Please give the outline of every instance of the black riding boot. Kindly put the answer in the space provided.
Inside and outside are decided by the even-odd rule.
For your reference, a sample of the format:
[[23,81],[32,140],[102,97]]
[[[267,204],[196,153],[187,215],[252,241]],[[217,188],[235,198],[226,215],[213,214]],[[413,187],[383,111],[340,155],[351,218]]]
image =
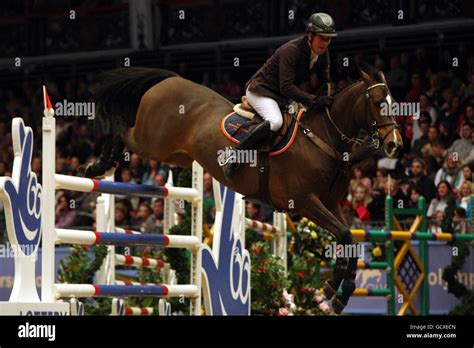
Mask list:
[[[269,139],[271,134],[270,123],[266,121],[260,124],[249,133],[246,138],[239,143],[234,150],[254,150],[256,149],[267,140]],[[231,181],[237,169],[239,168],[240,164],[236,162],[235,154],[233,154],[228,158],[226,159],[226,163],[223,167],[223,173],[227,180]]]

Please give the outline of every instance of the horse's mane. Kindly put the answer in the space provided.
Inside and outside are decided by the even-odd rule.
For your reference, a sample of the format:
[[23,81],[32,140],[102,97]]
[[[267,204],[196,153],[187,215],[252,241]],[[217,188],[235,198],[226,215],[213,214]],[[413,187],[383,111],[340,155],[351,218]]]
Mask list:
[[[370,65],[364,62],[360,62],[357,69],[366,73],[370,76],[376,81],[379,82],[383,82],[383,78],[379,71]],[[334,97],[346,90],[346,89],[363,80],[359,78],[359,79],[354,80],[346,83],[341,87],[335,90],[335,91],[330,95]]]
[[331,96],[335,97],[342,92],[348,88],[359,82],[363,81],[362,79],[358,79],[356,80],[350,81],[346,83],[342,86],[337,89],[331,93]]

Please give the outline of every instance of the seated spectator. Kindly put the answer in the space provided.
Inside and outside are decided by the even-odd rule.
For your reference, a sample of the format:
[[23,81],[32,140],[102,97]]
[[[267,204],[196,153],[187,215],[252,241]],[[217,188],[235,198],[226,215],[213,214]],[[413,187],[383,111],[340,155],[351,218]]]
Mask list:
[[436,174],[434,181],[434,185],[438,186],[441,181],[447,181],[455,190],[459,189],[461,185],[463,180],[463,176],[462,172],[459,167],[459,162],[456,162],[453,158],[453,154],[449,153],[444,163],[442,168],[440,168]]
[[365,223],[371,220],[371,216],[369,211],[367,208],[372,199],[371,198],[367,187],[361,183],[358,183],[355,188],[351,202],[351,206],[356,212],[359,219]]
[[465,211],[468,216],[471,216],[471,208],[472,210],[471,201],[472,187],[472,183],[468,181],[465,181],[462,185],[457,199],[456,202],[456,207],[462,207]]
[[145,170],[141,179],[142,184],[149,185],[154,185],[154,178],[159,172],[159,162],[155,160],[149,160],[148,163],[147,167]]
[[150,204],[146,201],[140,203],[138,208],[137,215],[134,220],[133,223],[135,226],[139,226],[139,230],[143,232],[146,230],[146,222],[149,216],[151,215],[152,211],[150,207]]
[[355,210],[351,207],[350,206],[346,206],[342,208],[342,213],[347,224],[351,229],[365,229],[366,225],[356,216],[357,214]]
[[466,211],[465,209],[461,207],[457,207],[454,214],[453,223],[453,233],[455,233],[464,234],[469,233],[469,224],[467,220]]
[[470,164],[468,163],[474,162],[474,131],[472,132],[471,133],[471,143],[473,146],[473,147],[470,152],[469,155],[462,160],[461,163],[466,164]]
[[154,198],[152,201],[152,214],[147,217],[145,225],[145,232],[155,234],[164,234],[163,226],[164,228],[164,200],[160,198]]
[[420,111],[421,113],[426,112],[430,117],[430,125],[435,124],[437,120],[438,114],[438,113],[436,109],[432,104],[431,100],[428,96],[427,94],[422,94],[419,99],[420,105]]
[[410,196],[409,207],[412,208],[416,208],[418,207],[418,203],[420,196],[422,196],[420,189],[415,185],[416,186],[411,185],[410,188],[409,193],[410,191]]
[[462,162],[471,152],[474,148],[471,140],[472,138],[472,134],[471,123],[465,122],[462,126],[462,138],[455,141],[452,145],[448,150],[451,153],[457,153],[457,160]]
[[269,216],[266,216],[262,210],[261,206],[258,204],[250,202],[246,202],[246,216],[251,219],[256,220],[263,222],[270,222],[270,220]]
[[[443,179],[437,186],[436,197],[432,199],[429,205],[427,213],[427,217],[432,217],[435,211],[441,211],[445,213],[445,216],[452,209],[451,215],[454,210],[455,204],[455,195],[454,195],[449,182]],[[448,210],[448,212],[445,211]]]
[[119,203],[115,205],[115,224],[117,227],[126,228],[131,228],[131,223],[128,211],[125,205],[121,203]]
[[430,221],[429,228],[428,232],[435,234],[438,233],[442,233],[443,231],[441,226],[445,217],[445,215],[443,211],[441,211],[437,210],[433,215],[433,217]]
[[57,228],[69,228],[75,226],[76,220],[76,211],[70,207],[70,203],[68,198],[65,193],[60,193],[57,198],[57,202],[55,214],[55,223]]
[[414,140],[412,150],[417,156],[421,156],[421,150],[425,145],[430,143],[430,139],[428,135],[430,127],[430,123],[429,116],[426,112],[422,112],[420,119],[414,122],[419,126],[417,127],[419,134],[414,136]]
[[426,199],[426,202],[430,202],[435,195],[435,186],[432,180],[428,177],[427,173],[427,169],[425,164],[423,160],[419,158],[415,158],[412,162],[411,169],[411,175],[410,182],[414,185],[420,190],[420,194]]
[[[351,180],[350,181],[349,188],[349,192],[350,194],[355,192],[356,188],[359,184],[361,184],[367,188],[369,191],[372,185],[371,180],[368,176],[364,175],[360,166],[356,165],[353,168],[353,176]],[[351,195],[349,195],[348,200],[352,199]]]
[[142,164],[140,157],[136,154],[135,153],[131,155],[129,169],[134,182],[139,184],[143,183],[141,181],[143,177],[145,170],[145,169]]

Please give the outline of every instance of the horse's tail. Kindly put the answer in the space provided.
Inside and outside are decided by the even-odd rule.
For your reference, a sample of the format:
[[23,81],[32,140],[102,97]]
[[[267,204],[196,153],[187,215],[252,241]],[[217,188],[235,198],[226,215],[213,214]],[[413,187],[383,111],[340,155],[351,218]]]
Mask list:
[[179,76],[175,73],[167,70],[146,68],[126,68],[109,71],[100,75],[100,88],[96,100],[95,130],[103,136],[102,144],[100,154],[94,163],[84,165],[79,168],[79,172],[88,177],[96,177],[101,176],[115,165],[119,160],[125,145],[122,140],[122,135],[126,134],[127,129],[134,126],[138,107],[142,97],[146,91],[156,84],[170,77]]
[[136,113],[141,99],[148,89],[160,82],[170,77],[179,76],[170,70],[137,67],[139,68],[125,68],[117,69],[102,73],[100,77],[100,86],[96,101],[96,130],[105,136],[110,136],[116,140],[123,134],[126,129],[134,126],[136,117]]

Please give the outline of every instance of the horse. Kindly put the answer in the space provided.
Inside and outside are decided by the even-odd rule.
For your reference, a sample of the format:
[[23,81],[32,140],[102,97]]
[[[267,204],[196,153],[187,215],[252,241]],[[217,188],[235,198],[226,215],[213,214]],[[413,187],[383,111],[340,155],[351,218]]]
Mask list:
[[[88,177],[99,177],[114,166],[126,147],[143,159],[150,159],[186,168],[195,160],[218,181],[247,197],[258,197],[259,191],[263,189],[259,184],[260,166],[241,166],[232,181],[226,180],[218,160],[219,153],[233,144],[221,132],[221,122],[224,116],[232,112],[234,104],[213,90],[181,77],[169,70],[145,68],[126,68],[105,72],[102,77],[101,89],[97,98],[96,126],[105,141],[95,162],[87,164],[84,175]],[[334,103],[326,110],[308,110],[300,117],[298,131],[291,147],[280,155],[268,158],[268,192],[270,204],[277,209],[308,218],[334,235],[339,245],[357,244],[343,217],[340,202],[347,190],[350,178],[348,167],[353,144],[365,144],[376,148],[380,146],[388,157],[393,158],[404,144],[393,117],[381,114],[381,104],[393,100],[383,73],[367,64],[358,67],[360,79],[351,83],[332,93]],[[357,256],[338,256],[332,278],[324,283],[323,290],[328,299],[332,299],[332,307],[337,314],[342,312],[355,288],[355,276],[357,265]],[[361,129],[370,135],[364,140],[356,137]]]

